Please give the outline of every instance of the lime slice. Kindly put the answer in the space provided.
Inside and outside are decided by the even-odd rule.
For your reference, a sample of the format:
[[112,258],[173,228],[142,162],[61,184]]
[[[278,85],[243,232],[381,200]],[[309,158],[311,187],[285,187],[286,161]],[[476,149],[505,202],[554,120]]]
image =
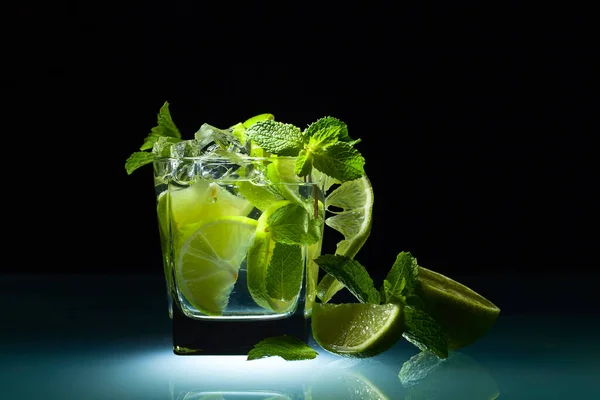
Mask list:
[[171,214],[175,228],[178,229],[185,225],[193,223],[195,224],[224,216],[247,216],[253,208],[253,205],[247,200],[230,192],[216,183],[204,180],[200,180],[188,187],[183,189],[170,189],[170,200]]
[[219,217],[205,224],[201,224],[188,237],[177,253],[176,274],[177,283],[183,294],[189,303],[200,311],[208,315],[221,315],[227,306],[230,294],[237,279],[239,269],[242,262],[246,257],[248,249],[252,244],[258,222],[246,217],[235,216]]
[[501,310],[490,301],[466,286],[443,275],[419,266],[420,295],[428,312],[438,323],[448,336],[448,349],[452,350],[460,348],[472,343],[485,334],[495,322]]
[[401,306],[394,304],[385,304],[381,305],[361,303],[331,304],[314,303],[312,313],[312,331],[315,341],[322,347],[329,352],[343,356],[358,358],[374,356],[386,350],[396,343],[401,337],[403,329],[403,314]]
[[[356,255],[369,236],[371,229],[374,198],[373,189],[368,178],[365,174],[362,178],[342,183],[325,198],[325,206],[328,212],[335,214],[324,221],[327,225],[343,234],[344,239],[337,244],[336,254],[342,255],[352,258]],[[321,301],[326,303],[344,286],[330,275],[326,275],[319,284],[317,294]]]

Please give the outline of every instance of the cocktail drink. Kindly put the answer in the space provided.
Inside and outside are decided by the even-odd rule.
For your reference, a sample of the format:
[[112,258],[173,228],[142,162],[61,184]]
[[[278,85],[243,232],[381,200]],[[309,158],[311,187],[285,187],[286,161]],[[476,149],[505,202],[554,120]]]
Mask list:
[[[309,332],[322,348],[332,353],[350,357],[370,357],[386,350],[403,337],[424,351],[430,351],[440,358],[448,358],[448,351],[466,346],[481,337],[495,322],[500,309],[475,291],[441,274],[420,266],[410,252],[401,251],[378,288],[366,268],[354,258],[370,235],[373,204],[373,190],[364,170],[365,159],[354,146],[361,141],[350,138],[345,122],[326,116],[302,129],[276,120],[272,114],[261,114],[223,130],[204,123],[191,140],[183,140],[165,102],[158,115],[158,126],[152,129],[140,149],[128,158],[125,166],[128,174],[144,165],[153,164],[158,221],[169,304],[169,314],[173,321],[173,349],[176,354],[247,354],[249,360],[277,355],[287,359],[313,359],[318,353],[308,345]],[[335,254],[321,254],[325,225],[344,236],[336,245]],[[340,304],[331,301],[334,295],[346,288],[357,301]]]
[[306,266],[307,260],[318,256],[322,242],[323,224],[323,196],[318,184],[310,175],[304,180],[292,173],[296,160],[290,157],[259,157],[243,156],[229,157],[200,149],[205,153],[198,156],[189,156],[157,158],[154,162],[154,174],[157,197],[157,211],[167,286],[170,300],[170,311],[174,321],[174,351],[179,354],[208,354],[247,353],[258,341],[274,333],[294,335],[306,341]]

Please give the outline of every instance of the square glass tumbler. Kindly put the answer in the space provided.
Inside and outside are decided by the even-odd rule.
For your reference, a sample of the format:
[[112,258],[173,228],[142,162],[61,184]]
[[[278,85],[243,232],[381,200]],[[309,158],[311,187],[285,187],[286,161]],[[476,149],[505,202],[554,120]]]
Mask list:
[[324,224],[323,193],[318,182],[311,176],[300,178],[294,174],[295,158],[285,157],[257,158],[238,155],[230,158],[211,157],[161,158],[154,161],[154,174],[158,220],[167,290],[169,311],[172,322],[174,353],[180,355],[245,355],[260,341],[270,336],[291,335],[305,341],[309,339],[308,315],[315,295],[318,267],[312,260],[320,254]]

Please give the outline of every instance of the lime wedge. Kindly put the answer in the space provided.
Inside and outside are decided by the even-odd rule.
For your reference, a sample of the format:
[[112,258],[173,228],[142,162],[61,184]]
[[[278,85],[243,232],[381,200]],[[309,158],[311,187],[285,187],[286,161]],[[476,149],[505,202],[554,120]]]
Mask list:
[[218,218],[198,226],[183,243],[177,254],[176,277],[178,285],[188,302],[200,311],[208,315],[221,315],[227,306],[230,294],[237,279],[239,269],[242,262],[246,257],[248,249],[252,244],[258,222],[247,217],[233,216],[227,216]]
[[[332,191],[325,199],[325,206],[328,212],[336,214],[324,220],[326,224],[344,235],[344,239],[337,244],[336,254],[342,255],[352,258],[356,255],[369,236],[371,229],[374,198],[373,189],[368,178],[365,174],[362,178],[343,183]],[[326,275],[319,284],[317,294],[321,301],[326,303],[344,286],[330,275]]]
[[486,333],[494,323],[499,315],[500,309],[490,301],[466,286],[443,275],[419,266],[420,295],[428,312],[437,322],[448,336],[448,349],[453,350],[463,347],[474,342]]
[[216,183],[203,180],[201,180],[184,189],[170,189],[170,200],[171,214],[175,229],[179,229],[183,226],[189,224],[194,224],[225,216],[247,216],[253,208],[253,205],[247,200],[230,192]]
[[379,354],[394,345],[401,337],[403,329],[403,314],[401,306],[394,304],[385,304],[381,305],[362,303],[330,304],[314,303],[312,313],[312,331],[313,337],[318,344],[326,350],[337,355],[356,358],[369,357]]

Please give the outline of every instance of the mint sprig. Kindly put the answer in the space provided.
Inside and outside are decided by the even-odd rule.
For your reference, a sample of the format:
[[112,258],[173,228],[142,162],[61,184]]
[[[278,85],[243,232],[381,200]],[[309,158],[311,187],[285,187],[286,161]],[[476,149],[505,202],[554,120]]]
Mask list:
[[304,135],[300,129],[294,125],[272,120],[266,120],[257,122],[246,131],[246,135],[257,143],[262,148],[268,152],[281,156],[296,156],[302,148],[305,141]]
[[353,146],[361,140],[352,140],[348,134],[347,125],[334,117],[324,117],[310,125],[303,131],[292,125],[270,120],[260,121],[251,126],[246,132],[247,137],[255,142],[266,151],[279,156],[297,156],[295,172],[300,177],[309,175],[313,167],[332,178],[342,182],[358,179],[364,175],[364,158],[358,150]]
[[[128,176],[134,171],[145,165],[152,163],[156,158],[158,153],[169,149],[172,144],[181,141],[181,134],[172,119],[169,108],[169,103],[165,102],[158,112],[157,119],[157,126],[153,128],[144,141],[140,148],[141,151],[135,152],[126,160],[125,167]],[[154,150],[156,144],[159,148],[157,151],[147,152],[147,150]]]

